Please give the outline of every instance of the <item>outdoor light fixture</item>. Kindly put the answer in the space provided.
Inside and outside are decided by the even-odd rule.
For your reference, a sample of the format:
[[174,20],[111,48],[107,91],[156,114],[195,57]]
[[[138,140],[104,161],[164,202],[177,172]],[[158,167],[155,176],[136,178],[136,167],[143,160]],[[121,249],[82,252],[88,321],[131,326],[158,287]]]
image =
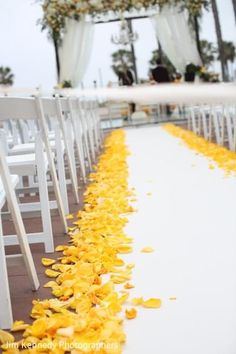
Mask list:
[[127,20],[123,18],[121,18],[120,32],[117,34],[111,36],[111,41],[113,44],[122,45],[129,45],[133,43],[138,39],[138,35],[136,32],[132,32],[132,29],[130,28]]

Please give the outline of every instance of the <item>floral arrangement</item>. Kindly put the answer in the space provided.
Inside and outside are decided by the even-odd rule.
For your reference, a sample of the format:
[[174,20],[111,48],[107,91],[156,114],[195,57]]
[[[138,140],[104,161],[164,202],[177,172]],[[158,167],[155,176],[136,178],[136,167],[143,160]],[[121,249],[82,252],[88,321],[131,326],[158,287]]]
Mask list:
[[209,0],[124,0],[59,0],[41,0],[44,16],[40,22],[42,26],[42,30],[47,29],[49,30],[49,34],[55,38],[59,38],[65,26],[65,22],[66,18],[72,18],[79,21],[80,16],[87,14],[94,16],[106,13],[110,11],[117,13],[134,10],[149,9],[154,7],[158,7],[160,8],[167,4],[174,5],[178,4],[183,8],[187,8],[192,15],[199,15],[203,7],[207,8]]
[[203,82],[208,82],[215,83],[220,82],[219,75],[220,74],[210,71],[208,71],[205,67],[201,67],[201,68],[198,73],[198,74],[200,78]]

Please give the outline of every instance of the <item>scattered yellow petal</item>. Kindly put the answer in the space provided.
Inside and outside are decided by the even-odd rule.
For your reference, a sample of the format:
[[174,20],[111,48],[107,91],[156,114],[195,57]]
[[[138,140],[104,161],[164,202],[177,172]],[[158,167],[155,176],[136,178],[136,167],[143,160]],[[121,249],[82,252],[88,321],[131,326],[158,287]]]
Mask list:
[[58,284],[54,281],[50,281],[46,283],[46,285],[45,283],[43,287],[46,288],[52,288],[56,286],[58,286]]
[[140,251],[143,253],[150,253],[154,252],[154,249],[151,247],[145,247]]
[[74,219],[74,218],[73,214],[70,214],[66,216],[66,219],[69,220]]
[[70,327],[64,328],[59,328],[56,333],[57,335],[65,337],[72,337],[74,334],[74,329],[71,325]]
[[111,277],[111,281],[112,280],[114,284],[120,284],[125,282],[130,279],[130,276],[126,275],[128,276],[122,275],[112,275]]
[[122,254],[127,253],[131,253],[133,251],[132,247],[128,246],[119,246],[117,250],[118,250],[118,252]]
[[131,264],[127,264],[126,267],[128,269],[132,269],[136,266],[135,265],[134,263],[129,263]]
[[56,260],[48,258],[42,258],[42,260],[41,261],[44,266],[49,266],[55,263],[56,261]]
[[45,274],[49,277],[56,277],[62,273],[49,269],[48,268],[45,272]]
[[161,306],[161,300],[156,298],[151,298],[142,302],[142,306],[146,308],[160,308]]
[[134,308],[129,308],[131,309],[126,309],[125,314],[127,319],[132,319],[136,318],[137,314],[137,310]]
[[27,331],[33,336],[39,338],[45,333],[47,326],[47,319],[45,318],[38,318],[33,324],[33,325],[28,327],[26,331]]
[[125,289],[131,289],[135,287],[134,285],[130,283],[126,283],[124,286]]
[[[44,287],[51,288],[52,297],[44,300],[34,300],[30,316],[34,319],[32,325],[26,325],[23,321],[17,322],[13,325],[14,330],[24,329],[23,338],[14,344],[19,345],[20,349],[13,352],[6,351],[6,354],[32,353],[45,352],[36,348],[38,343],[40,348],[55,348],[55,354],[62,354],[64,350],[56,347],[57,343],[63,340],[65,344],[94,342],[109,343],[117,343],[119,348],[113,353],[120,354],[122,345],[125,341],[123,322],[119,315],[122,310],[123,304],[128,301],[129,291],[123,292],[116,291],[114,284],[127,283],[131,278],[131,271],[134,265],[128,265],[119,257],[119,253],[132,253],[132,239],[125,234],[124,228],[128,221],[127,215],[135,209],[129,204],[131,197],[135,195],[129,188],[128,181],[127,148],[125,144],[125,133],[121,130],[115,130],[105,139],[103,152],[93,173],[88,176],[89,183],[84,194],[84,208],[76,213],[73,220],[74,227],[70,228],[68,234],[70,242],[66,245],[58,245],[55,251],[62,252],[56,261],[47,258],[41,261],[47,266],[52,266],[44,273],[49,277],[56,278],[46,283]],[[127,312],[128,319],[136,317],[136,312],[130,308]],[[72,350],[73,354],[83,354],[76,350]],[[30,350],[23,348],[31,344]],[[10,341],[14,341],[14,337],[10,337]]]
[[29,325],[27,324],[23,321],[14,321],[13,325],[12,323],[11,331],[13,332],[25,330]]
[[143,298],[141,297],[139,298],[133,298],[131,301],[132,304],[136,306],[144,304],[143,303]]
[[14,341],[15,340],[13,335],[8,332],[4,331],[0,329],[0,344],[2,344],[13,343]]
[[149,192],[145,194],[148,196],[151,196],[152,194],[153,193]]
[[[181,141],[191,149],[195,151],[198,155],[200,154],[210,159],[212,162],[209,166],[210,169],[214,169],[217,166],[225,171],[227,175],[232,174],[230,173],[236,174],[236,153],[224,147],[208,141],[202,137],[199,136],[193,132],[171,124],[165,124],[164,129],[174,136],[181,139]],[[216,165],[215,167],[214,162]]]
[[55,249],[55,251],[59,252],[63,251],[69,247],[65,245],[58,245]]
[[127,291],[127,293],[121,296],[118,300],[119,304],[124,304],[127,300],[129,298],[129,294]]

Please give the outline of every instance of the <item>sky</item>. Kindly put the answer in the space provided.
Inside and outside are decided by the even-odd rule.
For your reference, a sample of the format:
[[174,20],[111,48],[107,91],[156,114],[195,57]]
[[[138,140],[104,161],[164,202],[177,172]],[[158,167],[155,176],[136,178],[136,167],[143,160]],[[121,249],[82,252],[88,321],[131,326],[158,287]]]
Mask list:
[[[40,27],[36,21],[42,17],[42,11],[40,5],[33,0],[0,0],[0,66],[10,66],[15,76],[15,87],[36,87],[41,86],[42,88],[49,89],[55,86],[56,82],[55,58],[53,45],[47,37],[47,32],[41,32]],[[95,28],[94,41],[92,53],[86,74],[83,81],[85,87],[92,86],[94,80],[105,85],[110,81],[118,81],[111,68],[111,53],[120,48],[116,45],[112,44],[110,40],[112,34],[119,32],[119,23],[114,23],[97,24]],[[140,37],[135,44],[138,74],[140,78],[147,78],[148,66],[152,51],[156,48],[157,44],[153,29],[149,19],[142,19],[133,21],[133,27]],[[236,27],[233,13],[232,0],[217,0],[220,16],[222,26],[223,36],[225,40],[236,42]],[[204,12],[202,24],[201,38],[216,42],[214,23],[211,12]],[[219,70],[219,65],[215,65],[215,69]]]

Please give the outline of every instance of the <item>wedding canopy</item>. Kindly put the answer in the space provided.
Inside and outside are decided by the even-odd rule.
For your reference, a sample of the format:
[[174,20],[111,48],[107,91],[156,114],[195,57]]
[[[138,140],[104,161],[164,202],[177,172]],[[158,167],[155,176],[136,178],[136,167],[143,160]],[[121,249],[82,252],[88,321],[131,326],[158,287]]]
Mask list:
[[58,61],[59,75],[59,81],[69,83],[74,87],[78,87],[82,80],[89,62],[93,45],[93,41],[94,25],[98,22],[108,22],[120,19],[122,15],[126,18],[140,18],[147,17],[152,21],[157,40],[160,44],[164,52],[178,72],[184,73],[186,65],[190,63],[200,66],[201,62],[200,56],[197,49],[196,40],[192,29],[189,23],[189,14],[195,15],[200,12],[205,3],[204,0],[195,1],[193,6],[190,1],[175,0],[157,1],[159,0],[147,1],[142,0],[136,3],[133,1],[128,1],[124,3],[119,1],[114,2],[97,0],[88,2],[82,1],[78,2],[58,0],[51,2],[47,0],[43,4],[44,14],[42,22],[43,28],[49,28],[49,32],[53,38],[56,45]]

